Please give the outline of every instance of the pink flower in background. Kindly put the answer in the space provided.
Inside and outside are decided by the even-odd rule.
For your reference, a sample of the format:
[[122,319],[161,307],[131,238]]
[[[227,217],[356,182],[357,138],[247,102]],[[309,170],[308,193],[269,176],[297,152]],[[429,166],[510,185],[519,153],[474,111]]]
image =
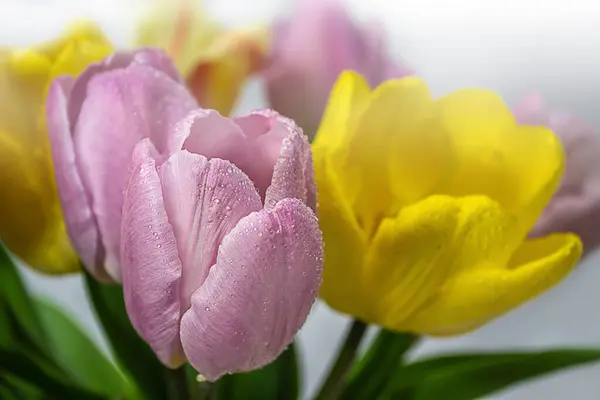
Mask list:
[[183,119],[168,136],[175,138],[179,150],[167,158],[162,156],[152,136],[136,145],[123,208],[122,239],[123,285],[128,313],[136,330],[149,344],[164,364],[175,368],[187,359],[196,370],[211,381],[228,372],[248,371],[265,365],[272,361],[289,345],[304,322],[316,297],[320,283],[323,257],[321,235],[315,214],[315,188],[310,148],[307,139],[293,122],[273,112],[265,111],[230,120],[211,110],[195,110]]
[[352,21],[347,11],[339,0],[299,0],[299,6],[290,20],[280,22],[274,27],[271,52],[265,74],[269,102],[277,111],[295,120],[309,137],[314,137],[322,116],[331,89],[339,74],[344,70],[354,70],[363,75],[372,87],[387,79],[404,77],[412,73],[409,69],[392,61],[386,52],[383,33],[375,26],[361,26]]
[[55,171],[55,176],[69,237],[87,269],[99,280],[120,280],[120,233],[123,192],[134,146],[143,138],[152,137],[158,153],[171,154],[173,136],[165,134],[171,127],[197,105],[193,97],[189,94],[171,61],[161,50],[142,49],[131,53],[116,53],[100,63],[91,65],[77,78],[62,75],[53,82],[47,100],[47,118]]
[[584,255],[600,244],[600,139],[594,129],[570,115],[549,110],[544,105],[541,96],[536,93],[523,98],[514,110],[519,123],[546,126],[553,130],[561,139],[565,149],[566,159],[566,169],[561,185],[551,201],[542,214],[531,234],[533,236],[542,236],[554,232],[573,232],[581,237],[584,247]]

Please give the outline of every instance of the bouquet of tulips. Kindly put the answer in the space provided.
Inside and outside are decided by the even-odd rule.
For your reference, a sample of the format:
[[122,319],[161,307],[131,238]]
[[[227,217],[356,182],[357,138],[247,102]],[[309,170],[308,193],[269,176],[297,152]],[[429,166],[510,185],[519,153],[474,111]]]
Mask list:
[[[224,29],[190,1],[162,2],[140,24],[135,45],[118,50],[92,22],[76,22],[59,40],[24,49],[3,49],[0,69],[0,188],[0,399],[346,399],[467,400],[480,398],[527,379],[600,359],[600,349],[558,349],[504,353],[453,354],[414,360],[406,355],[422,336],[443,337],[469,333],[558,284],[600,240],[600,148],[595,131],[570,115],[547,109],[539,95],[529,95],[511,110],[495,92],[466,88],[435,99],[418,73],[387,56],[383,32],[355,22],[336,0],[303,0],[292,17],[265,28]],[[293,342],[318,297],[334,310],[355,318],[317,392],[301,393],[301,355]],[[23,283],[16,262],[49,274],[82,273],[91,302],[112,351],[108,356],[53,302],[33,296]],[[261,79],[271,108],[232,116],[241,89],[250,76]],[[376,338],[361,347],[368,326],[377,327]]]

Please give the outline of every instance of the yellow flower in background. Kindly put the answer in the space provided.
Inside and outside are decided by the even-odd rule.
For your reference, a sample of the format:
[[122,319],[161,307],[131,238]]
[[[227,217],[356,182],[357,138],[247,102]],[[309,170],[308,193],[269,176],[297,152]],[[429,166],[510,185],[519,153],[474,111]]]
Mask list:
[[268,36],[266,28],[259,28],[235,30],[226,30],[214,21],[198,6],[197,1],[183,0],[176,1],[164,0],[157,0],[146,16],[141,22],[136,33],[135,46],[152,46],[162,48],[173,58],[180,72],[185,78],[188,86],[202,107],[215,109],[224,115],[229,115],[247,78],[261,68],[266,50]]
[[77,22],[64,35],[53,42],[22,49],[0,48],[0,187],[2,191],[0,198],[0,238],[9,249],[34,268],[46,273],[56,274],[77,271],[79,267],[78,258],[69,241],[64,224],[54,180],[49,141],[46,130],[44,106],[46,94],[51,80],[59,75],[68,74],[78,75],[91,62],[100,60],[113,51],[111,44],[97,27],[89,23]]
[[432,99],[425,82],[415,77],[387,81],[372,91],[362,76],[345,71],[336,83],[313,147],[316,176],[319,189],[319,216],[325,244],[325,268],[321,296],[332,308],[393,330],[440,336],[459,334],[476,328],[552,287],[572,269],[581,255],[582,247],[579,238],[571,233],[555,234],[536,239],[526,239],[527,235],[556,189],[564,169],[564,155],[560,142],[553,132],[543,127],[519,126],[501,99],[491,92],[483,90],[461,90],[437,100]]

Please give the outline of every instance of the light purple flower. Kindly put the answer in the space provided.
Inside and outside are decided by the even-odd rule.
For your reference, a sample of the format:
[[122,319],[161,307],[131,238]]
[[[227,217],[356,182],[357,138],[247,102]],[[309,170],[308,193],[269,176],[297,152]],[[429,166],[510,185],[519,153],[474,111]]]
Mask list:
[[329,93],[339,74],[344,70],[353,70],[363,75],[373,88],[386,79],[397,78],[413,74],[409,69],[392,61],[386,52],[383,32],[375,26],[361,26],[351,20],[350,16],[339,0],[299,0],[299,6],[290,20],[280,22],[274,26],[272,37],[273,42],[265,75],[268,98],[272,107],[281,113],[295,120],[309,137],[314,137],[326,105]]
[[176,137],[178,150],[166,159],[158,150],[152,137],[142,140],[135,149],[123,207],[122,240],[123,286],[128,313],[136,330],[147,341],[163,363],[175,368],[187,359],[197,371],[211,381],[226,373],[251,370],[270,363],[289,345],[310,311],[320,284],[323,258],[321,233],[314,212],[316,200],[310,146],[306,138],[293,122],[271,111],[254,112],[246,116],[230,120],[211,110],[195,110],[183,119],[169,136]]
[[131,53],[117,53],[98,63],[90,65],[78,78],[63,76],[55,79],[50,89],[47,102],[47,118],[57,185],[69,236],[87,269],[97,278],[106,281],[120,281],[120,233],[123,193],[134,146],[143,138],[152,137],[158,153],[171,154],[173,135],[164,134],[178,121],[198,105],[186,89],[171,60],[160,50],[142,49]]
[[532,231],[531,236],[542,236],[555,232],[573,232],[580,236],[584,245],[584,256],[600,244],[600,139],[594,129],[572,116],[564,113],[548,110],[539,94],[532,94],[522,99],[515,109],[515,115],[519,122],[525,124],[546,126],[553,130],[561,139],[565,149],[566,159],[566,167],[564,176],[558,191],[544,211]]

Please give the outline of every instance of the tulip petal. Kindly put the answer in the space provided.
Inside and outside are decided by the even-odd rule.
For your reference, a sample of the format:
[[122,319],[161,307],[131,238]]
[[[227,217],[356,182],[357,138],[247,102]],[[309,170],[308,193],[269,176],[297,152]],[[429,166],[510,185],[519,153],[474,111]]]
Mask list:
[[454,335],[470,331],[513,309],[522,303],[541,294],[556,284],[570,272],[577,262],[582,252],[581,241],[573,234],[556,234],[546,237],[526,241],[517,251],[507,267],[490,268],[467,271],[453,278],[439,293],[429,306],[419,311],[404,327],[409,330],[436,336]]
[[473,89],[455,92],[439,100],[436,104],[443,122],[453,141],[453,148],[460,163],[452,177],[441,192],[454,196],[462,196],[472,194],[484,194],[496,200],[508,210],[515,211],[522,210],[524,229],[530,229],[556,189],[563,172],[564,155],[560,141],[549,129],[541,127],[521,126],[517,125],[510,111],[499,97],[491,92]]
[[[309,149],[301,132],[292,121],[270,110],[257,111],[231,121],[213,110],[199,110],[191,112],[176,128],[186,139],[182,148],[207,157],[227,159],[244,171],[256,186],[262,198],[266,196],[267,190],[274,179],[276,182],[272,196],[280,195],[276,200],[287,197],[294,197],[306,200],[314,198],[314,187],[310,187],[307,177],[311,175],[308,157]],[[282,176],[294,172],[294,177],[290,176],[287,183]],[[282,144],[287,137],[288,150],[283,150]],[[275,167],[278,162],[289,165],[287,167]],[[281,169],[275,180],[274,171]],[[294,165],[298,167],[297,171],[293,172]],[[296,153],[296,161],[291,160]],[[291,185],[285,189],[281,185]],[[298,179],[292,184],[291,179]]]
[[323,231],[323,238],[328,247],[325,256],[326,267],[323,273],[323,284],[320,290],[320,297],[334,309],[368,320],[369,315],[368,304],[363,300],[363,266],[368,243],[367,239],[362,231],[342,190],[339,181],[329,165],[326,157],[321,153],[315,153],[315,171],[318,184],[318,207],[319,223]]
[[562,141],[566,155],[566,164],[560,187],[544,210],[530,234],[533,237],[546,235],[553,232],[572,232],[577,234],[582,240],[586,254],[600,243],[600,237],[597,222],[600,218],[600,141],[594,129],[571,115],[546,109],[543,100],[540,95],[534,93],[522,99],[515,109],[516,118],[521,123],[540,125],[550,127]]
[[371,98],[371,91],[369,85],[362,76],[355,72],[351,71],[344,71],[340,76],[333,87],[329,97],[328,103],[316,136],[314,142],[313,146],[331,149],[331,151],[338,151],[345,153],[347,142],[359,116],[367,105]]
[[70,211],[64,214],[65,222],[69,236],[74,247],[77,251],[83,262],[97,279],[104,281],[110,280],[100,261],[101,255],[97,253],[101,247],[97,221],[92,210],[90,195],[83,184],[76,165],[77,161],[75,155],[70,123],[67,114],[67,105],[74,78],[67,76],[55,79],[50,88],[47,103],[47,123],[54,163],[55,177],[62,209]]
[[339,173],[340,178],[345,187],[352,189],[347,192],[356,212],[368,234],[372,234],[382,216],[394,215],[401,206],[415,202],[431,194],[448,173],[452,158],[452,148],[449,136],[431,113],[433,102],[425,82],[417,78],[409,77],[403,79],[387,81],[376,88],[371,95],[371,103],[361,114],[353,134],[348,137],[348,155],[344,166]]
[[143,65],[154,68],[158,71],[165,73],[178,83],[183,81],[172,62],[164,52],[157,49],[143,48],[132,52],[117,52],[107,57],[102,62],[90,64],[78,77],[72,90],[71,95],[73,101],[70,101],[68,114],[71,125],[74,126],[81,110],[82,105],[87,95],[88,84],[93,77],[101,73],[123,68],[133,65]]
[[233,229],[240,220],[251,213],[262,209],[262,202],[253,184],[241,170],[228,161],[220,159],[207,160],[204,156],[183,151],[171,157],[160,169],[159,175],[162,183],[166,211],[174,231],[183,267],[182,278],[180,286],[181,294],[181,308],[183,313],[189,308],[191,295],[205,280],[209,272],[209,268],[216,263],[217,250],[224,237]]
[[314,137],[326,106],[328,94],[343,71],[352,70],[364,75],[365,81],[373,87],[390,78],[399,78],[411,73],[405,67],[396,65],[386,52],[385,35],[381,30],[355,23],[341,0],[306,0],[300,2],[291,19],[276,23],[273,28],[270,65],[266,72],[267,92],[268,98],[273,107],[283,114],[293,118],[310,138]]
[[194,368],[209,380],[215,380],[227,372],[246,371],[261,367],[274,360],[291,342],[308,315],[320,282],[323,256],[320,231],[314,213],[298,199],[284,199],[272,210],[253,213],[243,219],[225,238],[219,250],[216,264],[211,268],[207,281],[192,295],[192,307],[183,315],[181,323],[181,340],[186,355]]
[[247,78],[259,70],[263,66],[267,35],[265,29],[258,29],[251,32],[236,31],[219,34],[203,56],[196,60],[196,64],[186,77],[187,84],[201,106],[217,110],[224,115],[229,115],[234,107],[240,91]]
[[180,142],[176,135],[164,135],[197,104],[183,86],[177,83],[167,75],[153,68],[146,66],[134,65],[123,69],[114,70],[95,76],[89,81],[86,98],[82,106],[74,137],[77,159],[84,184],[93,195],[92,202],[106,253],[105,267],[112,278],[119,281],[119,259],[121,207],[126,180],[126,175],[134,146],[143,138],[150,137],[160,153],[167,155],[176,149]]
[[165,365],[176,368],[185,361],[179,337],[180,301],[180,280],[182,273],[182,267],[172,226],[169,222],[163,198],[161,185],[155,164],[156,150],[149,140],[143,140],[135,147],[123,206],[121,256],[122,268],[122,279],[125,302],[130,319],[137,332],[150,346]]
[[521,100],[514,109],[514,117],[520,124],[527,125],[542,125],[546,122],[542,111],[543,103],[542,96],[538,93],[532,93]]
[[496,202],[483,196],[470,196],[462,198],[435,195],[409,206],[402,208],[395,218],[385,218],[373,239],[367,255],[363,285],[367,293],[380,293],[367,300],[373,304],[373,315],[378,317],[376,321],[389,329],[402,330],[406,319],[437,297],[439,290],[443,292],[445,283],[455,275],[467,271],[504,266],[523,238],[524,233],[520,231],[517,219],[512,215],[504,212]]
[[229,160],[241,168],[248,156],[246,139],[241,129],[232,121],[221,115],[216,110],[198,109],[190,112],[184,119],[179,122],[175,128],[179,135],[185,140],[182,144],[182,148],[196,154],[200,154],[208,158],[219,158]]
[[[236,119],[236,123],[242,127],[246,136],[257,138],[253,142],[254,152],[262,156],[262,165],[255,163],[254,168],[261,168],[264,170],[254,175],[262,177],[269,177],[269,185],[266,189],[265,204],[267,209],[271,209],[281,200],[285,198],[298,198],[314,210],[316,210],[316,187],[312,162],[312,155],[307,137],[303,134],[301,129],[291,120],[282,116],[271,110],[255,111],[248,116]],[[259,189],[264,187],[264,183],[260,182]]]

